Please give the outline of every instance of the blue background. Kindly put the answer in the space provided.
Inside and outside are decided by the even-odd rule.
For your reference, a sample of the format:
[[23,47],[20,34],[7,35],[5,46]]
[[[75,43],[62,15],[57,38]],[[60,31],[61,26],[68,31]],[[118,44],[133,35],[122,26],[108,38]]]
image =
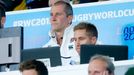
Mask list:
[[[129,58],[132,59],[134,55],[134,39],[130,39],[126,40],[123,38],[125,38],[124,29],[126,27],[132,27],[131,32],[132,36],[130,37],[134,38],[134,16],[124,16],[115,18],[99,19],[88,19],[90,18],[86,19],[88,20],[80,19],[75,20],[75,17],[78,17],[79,14],[89,14],[103,12],[111,11],[115,11],[129,9],[134,9],[134,1],[126,2],[111,2],[105,3],[101,2],[97,3],[91,3],[75,5],[73,7],[74,12],[74,16],[75,16],[73,21],[73,25],[75,25],[80,22],[83,21],[87,21],[92,23],[95,24],[99,32],[98,40],[101,44],[116,45],[127,45],[129,48]],[[45,25],[40,25],[42,24],[35,26],[23,26],[24,28],[24,49],[30,48],[34,48],[41,47],[48,42],[49,39],[48,32],[50,29],[50,23],[46,23]],[[49,18],[50,16],[50,8],[43,8],[39,9],[35,9],[20,11],[8,12],[6,13],[7,15],[6,23],[5,27],[13,27],[15,21],[23,20],[27,20],[39,18]],[[129,31],[128,34],[130,34]]]

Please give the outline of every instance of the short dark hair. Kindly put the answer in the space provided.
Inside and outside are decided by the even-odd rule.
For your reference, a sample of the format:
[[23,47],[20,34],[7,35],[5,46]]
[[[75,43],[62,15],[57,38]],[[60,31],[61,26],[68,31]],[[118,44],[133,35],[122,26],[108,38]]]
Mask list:
[[0,14],[1,12],[0,16],[3,17],[5,17],[6,16],[5,12],[6,12],[5,8],[6,10],[6,4],[1,0],[0,1]]
[[20,66],[19,70],[22,72],[25,70],[35,69],[37,71],[38,75],[48,75],[48,71],[46,66],[45,66],[43,62],[34,60],[27,60],[29,61],[25,61],[20,64]]
[[98,38],[98,32],[96,27],[94,27],[96,26],[92,24],[87,22],[81,22],[74,27],[74,31],[81,29],[85,29],[87,34],[87,35],[92,36],[96,36],[94,37]]
[[56,4],[55,2],[53,6],[62,5],[64,6],[64,10],[67,16],[68,16],[72,15],[73,17],[73,10],[72,6],[68,3],[64,1],[57,1]]
[[0,14],[1,12],[0,16],[2,17],[5,17],[6,16],[5,11],[5,9],[0,7]]

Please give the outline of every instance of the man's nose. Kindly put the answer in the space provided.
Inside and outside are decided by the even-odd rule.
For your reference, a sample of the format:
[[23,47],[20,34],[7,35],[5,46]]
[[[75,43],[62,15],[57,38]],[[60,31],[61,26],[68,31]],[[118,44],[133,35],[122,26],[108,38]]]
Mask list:
[[78,47],[80,45],[80,41],[78,40],[75,41],[77,45]]
[[51,15],[51,20],[55,21],[56,20],[56,16],[54,14],[52,17]]

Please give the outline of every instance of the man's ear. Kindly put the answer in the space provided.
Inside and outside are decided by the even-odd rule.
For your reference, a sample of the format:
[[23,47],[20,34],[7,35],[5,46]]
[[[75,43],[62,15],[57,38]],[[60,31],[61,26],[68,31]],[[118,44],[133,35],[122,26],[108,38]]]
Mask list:
[[71,15],[69,15],[68,18],[69,23],[71,23],[72,22],[73,16]]
[[95,36],[91,38],[93,39],[91,40],[92,44],[96,44],[97,40],[97,38]]

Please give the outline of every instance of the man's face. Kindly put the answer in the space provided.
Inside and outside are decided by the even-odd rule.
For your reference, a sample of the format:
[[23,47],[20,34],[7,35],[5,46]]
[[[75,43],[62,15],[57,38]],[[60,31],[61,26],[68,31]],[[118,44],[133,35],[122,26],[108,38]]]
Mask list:
[[57,6],[52,6],[51,11],[50,17],[51,15],[50,19],[52,31],[58,32],[63,31],[64,31],[67,26],[69,25],[70,21],[71,21],[70,16],[67,16],[64,10],[64,6],[62,5],[55,5]]
[[2,17],[1,20],[1,27],[3,28],[5,23],[6,17]]
[[22,73],[22,75],[38,75],[37,71],[35,69],[31,69],[29,70],[24,70]]
[[96,39],[95,41],[93,38],[95,37],[88,36],[85,29],[78,29],[80,30],[75,30],[74,33],[74,37],[76,50],[80,55],[80,45],[85,44],[95,44]]
[[94,60],[90,62],[88,68],[88,75],[110,75],[106,69],[107,69],[107,63],[101,60]]

